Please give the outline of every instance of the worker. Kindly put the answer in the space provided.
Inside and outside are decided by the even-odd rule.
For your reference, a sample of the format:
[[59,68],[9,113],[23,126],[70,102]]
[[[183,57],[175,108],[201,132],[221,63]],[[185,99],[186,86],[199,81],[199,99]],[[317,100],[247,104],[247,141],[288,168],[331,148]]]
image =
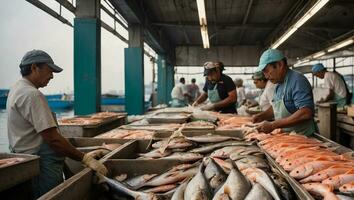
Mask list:
[[326,102],[332,100],[333,100],[337,103],[337,107],[343,108],[346,105],[351,103],[351,93],[350,93],[348,88],[342,75],[337,72],[330,72],[320,63],[318,63],[312,66],[312,74],[321,79],[324,79],[324,84],[325,88],[331,89],[329,95],[324,99],[320,100],[320,102]]
[[191,79],[191,84],[189,84],[187,88],[188,88],[188,92],[190,97],[189,102],[193,103],[199,96],[200,94],[200,90],[197,84],[196,83],[196,79],[194,78]]
[[[257,71],[262,71],[267,79],[276,85],[275,92],[273,99],[272,106],[265,111],[253,116],[253,122],[262,122],[257,126],[257,130],[268,133],[275,129],[280,128],[287,132],[295,131],[297,133],[307,135],[311,135],[315,132],[314,113],[314,105],[311,85],[305,76],[297,72],[290,69],[287,64],[287,60],[279,50],[273,49],[268,49],[261,55]],[[275,120],[271,122],[264,120],[270,120],[274,117]]]
[[252,79],[256,87],[257,88],[262,90],[260,95],[258,101],[260,108],[261,111],[266,111],[270,106],[271,108],[271,103],[273,99],[274,94],[275,86],[272,82],[267,80],[264,75],[263,72],[259,71],[257,73],[256,71],[252,77]]
[[190,95],[188,94],[188,90],[185,84],[185,78],[183,77],[181,77],[178,84],[175,85],[171,92],[172,101],[171,104],[172,107],[183,107],[188,105],[188,98],[190,98]]
[[32,50],[25,54],[19,66],[22,78],[16,82],[10,90],[7,102],[8,123],[7,122],[10,151],[14,153],[18,153],[31,154],[40,156],[39,162],[40,174],[32,179],[32,184],[33,198],[37,198],[53,188],[63,182],[64,155],[72,159],[83,162],[83,164],[104,175],[108,172],[104,165],[94,158],[105,153],[101,150],[98,150],[84,154],[72,146],[61,134],[58,127],[55,115],[51,111],[45,97],[38,89],[45,87],[53,77],[53,73],[59,73],[63,69],[55,65],[52,59],[46,52],[39,50]]
[[203,92],[193,104],[193,106],[197,106],[202,103],[209,98],[210,103],[201,107],[202,110],[211,110],[220,112],[225,113],[236,113],[235,103],[237,100],[236,88],[234,83],[230,77],[222,73],[224,69],[224,66],[222,62],[215,62],[217,63],[209,62],[204,63],[204,76],[206,76],[206,80],[205,84],[203,88]]
[[236,87],[237,97],[236,108],[238,108],[242,106],[246,101],[246,98],[245,89],[243,85],[243,80],[241,79],[235,79],[234,82]]

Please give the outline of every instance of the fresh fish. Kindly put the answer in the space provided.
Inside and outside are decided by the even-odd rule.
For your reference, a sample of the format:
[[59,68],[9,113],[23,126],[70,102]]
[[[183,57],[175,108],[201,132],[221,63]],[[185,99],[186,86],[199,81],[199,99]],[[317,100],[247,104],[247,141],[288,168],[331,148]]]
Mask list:
[[160,150],[161,149],[155,149],[147,153],[141,153],[138,155],[144,158],[160,158],[168,156],[172,153],[171,151],[167,149],[168,150],[165,150],[162,154]]
[[337,175],[324,180],[321,182],[324,184],[330,185],[334,187],[334,189],[339,189],[339,187],[343,185],[351,182],[354,181],[354,175],[353,170],[352,172],[344,174]]
[[223,169],[226,174],[229,174],[232,167],[231,160],[224,160],[217,158],[213,158],[214,161]]
[[123,184],[122,183],[112,179],[106,177],[101,175],[100,177],[101,181],[106,182],[110,188],[114,191],[119,193],[123,193],[127,195],[132,197],[137,200],[157,200],[159,199],[155,194],[151,193],[146,193],[142,192],[134,191],[128,188]]
[[152,179],[152,178],[157,176],[157,174],[145,174],[143,175],[137,176],[129,179],[125,181],[125,183],[135,190],[140,188],[141,187],[148,181]]
[[272,196],[258,183],[257,183],[253,185],[252,188],[244,200],[273,200]]
[[0,166],[10,165],[13,164],[24,161],[26,159],[24,158],[18,157],[15,157],[11,158],[6,158],[0,159]]
[[200,153],[183,152],[176,152],[172,154],[163,158],[164,159],[175,159],[186,162],[195,161],[199,160],[203,158],[203,155],[199,154]]
[[215,150],[210,156],[212,157],[223,158],[229,158],[231,153],[241,148],[242,147],[236,146],[228,146],[224,147],[220,149]]
[[261,184],[269,193],[275,200],[281,200],[280,196],[274,183],[267,173],[260,169],[256,168],[249,168],[242,171],[242,173],[252,182]]
[[238,200],[243,200],[251,189],[250,183],[248,181],[235,165],[233,163],[231,171],[225,182],[222,186],[216,193],[214,196],[213,200],[221,200],[225,199]]
[[341,186],[339,189],[340,192],[354,194],[354,181],[347,183]]
[[190,177],[194,176],[198,171],[198,167],[194,167],[186,170],[176,171],[169,171],[163,174],[157,176],[153,178],[147,182],[142,185],[144,186],[157,186],[170,184],[175,183]]
[[231,155],[235,155],[236,154],[231,154],[230,158],[235,161],[235,162],[237,166],[241,171],[248,168],[257,168],[268,169],[269,167],[265,160],[257,156],[250,155],[244,156],[237,156],[236,160],[234,160],[235,158],[235,157]]
[[301,185],[310,193],[319,196],[323,197],[324,200],[339,200],[333,192],[333,187],[331,187],[331,186],[319,183],[307,183]]
[[228,146],[250,146],[256,143],[253,140],[253,142],[235,141],[227,141],[223,142],[214,144],[207,145],[197,148],[193,148],[195,149],[190,150],[190,152],[206,154],[207,153],[209,153],[215,150],[216,149]]
[[158,148],[166,146],[167,141],[168,142],[167,149],[177,149],[190,147],[194,144],[192,142],[188,140],[183,137],[178,137],[176,138],[172,138],[169,142],[166,140],[156,142],[153,144],[152,145],[153,148]]
[[211,189],[204,175],[203,170],[204,166],[202,162],[199,167],[198,172],[191,180],[187,185],[187,186],[184,193],[184,199],[193,200],[208,200],[212,198],[212,194]]
[[320,171],[319,172],[307,177],[304,179],[300,180],[300,183],[317,182],[321,182],[326,179],[336,175],[343,174],[347,172],[353,168],[349,167],[338,166],[334,166]]
[[330,167],[337,164],[341,164],[339,162],[335,161],[312,161],[299,166],[292,170],[289,174],[292,177],[296,179],[301,179],[305,178],[322,170]]
[[262,157],[263,157],[263,153],[260,148],[259,148],[256,146],[247,146],[249,147],[244,147],[237,149],[230,153],[229,157],[231,157],[231,155],[234,157],[246,155],[256,155]]
[[283,166],[284,170],[289,171],[287,172],[291,171],[297,167],[303,164],[314,161],[333,161],[340,160],[340,155],[336,156],[318,155],[310,155],[306,156],[306,154],[304,157],[288,161],[283,164],[284,163],[279,164]]
[[237,138],[226,136],[220,135],[209,134],[205,135],[189,137],[186,137],[188,140],[200,143],[212,143],[223,142],[229,140],[239,140],[239,138]]
[[347,196],[345,195],[337,194],[336,197],[340,200],[354,200],[354,197]]
[[175,184],[167,184],[169,185],[164,185],[151,188],[144,190],[143,191],[143,192],[148,193],[160,193],[167,192],[177,187],[177,185]]
[[184,170],[189,169],[193,167],[199,166],[200,164],[200,162],[196,162],[191,164],[190,163],[186,163],[180,164],[175,166],[170,169],[171,172],[174,171]]
[[227,177],[227,176],[221,167],[211,158],[208,163],[206,167],[204,172],[205,176],[211,187],[214,190],[218,189],[225,181]]
[[171,198],[171,200],[184,200],[184,193],[187,186],[189,182],[189,180],[184,182],[180,185],[179,185],[177,189],[173,194]]
[[273,173],[270,174],[270,176],[275,184],[279,190],[278,191],[280,192],[282,199],[286,200],[290,200],[295,199],[295,195],[291,187],[288,183],[278,172],[273,169],[272,168]]

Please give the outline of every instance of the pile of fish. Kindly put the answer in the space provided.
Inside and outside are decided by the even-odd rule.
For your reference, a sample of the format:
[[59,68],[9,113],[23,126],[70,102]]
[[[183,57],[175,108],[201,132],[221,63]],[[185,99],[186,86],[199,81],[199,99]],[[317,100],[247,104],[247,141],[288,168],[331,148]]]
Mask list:
[[81,125],[79,126],[86,125],[96,125],[101,123],[105,121],[110,119],[115,118],[122,115],[122,114],[110,112],[101,112],[88,116],[82,117],[78,117],[59,119],[58,122],[61,125]]
[[213,123],[205,121],[199,120],[201,121],[195,121],[187,123],[185,125],[183,129],[183,131],[189,130],[193,130],[197,129],[200,130],[211,129],[215,129],[215,125]]
[[251,117],[239,116],[232,116],[230,117],[226,115],[227,116],[220,116],[220,113],[218,117],[219,118],[218,127],[217,129],[220,130],[230,130],[237,129],[247,124],[250,124],[251,122]]
[[316,139],[307,137],[302,135],[295,135],[281,133],[273,134],[253,134],[246,136],[249,139],[256,139],[260,140],[259,145],[281,166],[289,173],[289,175],[299,181],[305,189],[315,196],[318,196],[324,199],[338,199],[345,198],[342,196],[337,196],[334,194],[339,192],[354,195],[354,159],[348,154],[343,154],[341,155],[334,152],[322,142]]
[[96,113],[92,115],[91,114],[91,118],[97,119],[101,119],[106,120],[106,119],[117,118],[115,117],[126,115],[123,113],[107,112],[106,110],[106,112],[102,112]]
[[125,194],[136,199],[166,199],[185,200],[196,199],[200,200],[209,199],[220,200],[224,199],[241,200],[258,200],[262,199],[267,200],[286,200],[294,198],[292,189],[280,174],[270,166],[260,148],[256,146],[254,142],[241,141],[236,138],[219,135],[201,135],[203,136],[185,137],[178,137],[166,140],[156,142],[152,144],[153,150],[147,153],[141,154],[139,159],[172,159],[182,161],[185,163],[173,167],[161,174],[147,174],[129,177],[125,174],[118,174],[115,179],[103,178],[112,190],[117,192],[118,195]]
[[116,143],[112,143],[108,144],[104,143],[102,145],[92,146],[77,147],[77,149],[84,152],[88,152],[100,149],[107,150],[110,152],[111,151],[112,151],[121,146],[121,144]]
[[97,136],[94,137],[97,138],[106,138],[123,139],[152,139],[154,135],[154,133],[153,131],[143,130],[130,130],[118,129],[114,129],[112,130]]
[[180,128],[181,124],[171,123],[167,124],[159,124],[141,125],[132,125],[134,124],[125,125],[120,127],[121,129],[134,130],[146,130],[151,131],[168,132],[172,132]]
[[25,160],[25,158],[17,157],[14,157],[10,158],[6,158],[0,159],[0,167],[3,167],[7,166],[21,162]]

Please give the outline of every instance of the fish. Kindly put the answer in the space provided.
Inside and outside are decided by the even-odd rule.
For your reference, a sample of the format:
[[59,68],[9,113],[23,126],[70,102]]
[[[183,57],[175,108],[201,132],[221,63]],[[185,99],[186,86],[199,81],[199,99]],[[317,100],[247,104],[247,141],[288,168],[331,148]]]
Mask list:
[[125,183],[135,190],[141,188],[143,185],[145,183],[158,175],[159,174],[143,174],[145,175],[136,176],[125,181]]
[[177,184],[167,184],[169,185],[164,185],[158,186],[151,188],[143,190],[143,192],[148,193],[160,193],[167,192],[177,187]]
[[232,169],[225,182],[221,187],[215,194],[213,198],[213,200],[229,199],[234,200],[243,200],[251,189],[251,186],[249,182],[245,177],[239,170],[235,164],[232,164]]
[[208,200],[212,198],[212,194],[211,189],[208,182],[207,181],[203,172],[204,165],[201,163],[198,169],[198,173],[190,180],[186,187],[184,194],[184,199],[193,200]]
[[295,199],[295,195],[291,187],[288,183],[282,176],[279,172],[275,171],[276,170],[272,168],[272,172],[270,175],[274,183],[277,187],[279,190],[277,191],[279,191],[282,198],[282,199],[286,200],[290,200]]
[[153,150],[147,153],[141,153],[138,155],[144,158],[160,158],[168,156],[173,153],[171,152],[173,151],[166,149],[168,150],[165,150],[162,154],[160,150],[161,149],[153,149]]
[[333,166],[326,169],[320,171],[299,181],[300,183],[317,182],[321,182],[326,179],[336,175],[343,174],[347,172],[352,168],[348,166],[347,167],[343,166]]
[[292,170],[289,174],[292,177],[296,179],[301,179],[305,178],[322,170],[330,167],[337,164],[341,164],[339,162],[335,161],[312,161],[299,166]]
[[121,174],[116,176],[115,175],[114,179],[120,182],[122,182],[127,179],[127,174]]
[[235,151],[241,147],[237,146],[227,146],[225,147],[224,147],[220,149],[215,150],[210,156],[212,157],[225,158],[229,158],[231,153],[234,151]]
[[229,174],[232,167],[231,160],[224,160],[214,157],[216,158],[212,158],[224,171],[227,174]]
[[153,144],[152,145],[153,148],[160,148],[166,146],[167,141],[168,142],[167,149],[176,149],[187,148],[193,146],[193,144],[192,142],[188,140],[183,137],[175,137],[177,138],[172,138],[169,142],[166,140],[156,142]]
[[198,153],[206,154],[211,152],[215,150],[215,149],[222,148],[228,146],[250,146],[255,144],[255,142],[254,141],[250,142],[240,141],[226,141],[224,142],[218,143],[206,145],[198,148],[191,149],[189,152]]
[[196,136],[190,137],[186,137],[186,139],[194,142],[203,143],[215,143],[222,142],[230,140],[241,140],[238,138],[232,137],[220,135],[211,134],[207,134],[207,135]]
[[184,192],[186,188],[188,183],[189,183],[189,179],[188,181],[184,181],[183,183],[179,185],[177,189],[173,194],[171,198],[171,200],[183,200],[184,198]]
[[214,190],[218,189],[225,181],[227,177],[226,173],[223,170],[211,157],[206,167],[204,172],[205,176],[211,187]]
[[250,181],[261,184],[264,188],[264,189],[268,191],[271,196],[276,200],[281,200],[281,198],[273,181],[266,172],[260,169],[256,168],[249,168],[242,171],[242,172]]
[[25,158],[18,157],[14,157],[12,158],[8,158],[0,159],[0,166],[10,165],[13,164],[21,162],[25,160]]
[[319,196],[323,197],[323,200],[339,200],[333,192],[333,187],[330,186],[325,184],[319,183],[307,183],[301,185],[310,193]]
[[175,171],[190,169],[190,168],[195,167],[200,165],[200,162],[196,162],[191,164],[189,163],[185,163],[174,166],[170,169],[170,172]]
[[273,200],[272,196],[258,183],[257,183],[253,185],[252,188],[245,198],[244,200]]
[[[203,155],[198,153],[184,152],[176,152],[172,154],[163,158],[164,159],[175,159],[186,162],[195,161],[199,160],[203,158]],[[160,159],[162,159],[161,157]]]
[[354,194],[354,181],[351,181],[351,182],[344,184],[339,188],[339,191],[345,193],[349,193]]
[[153,193],[148,193],[136,191],[130,189],[122,183],[118,181],[108,178],[102,175],[97,174],[97,176],[99,176],[101,182],[103,182],[107,183],[110,188],[114,191],[118,193],[123,193],[127,195],[132,197],[137,200],[158,200],[159,198]]
[[338,188],[345,184],[354,181],[354,171],[351,171],[344,174],[337,175],[324,180],[321,182],[324,184],[330,185],[334,187],[334,189],[340,189]]
[[336,197],[340,200],[354,200],[354,197],[342,195],[340,194],[336,194]]
[[234,161],[239,169],[241,171],[248,168],[257,168],[268,169],[269,167],[269,166],[264,159],[257,156],[250,155],[244,156],[239,156],[236,158],[232,155],[236,155],[235,154],[231,154],[230,159]]

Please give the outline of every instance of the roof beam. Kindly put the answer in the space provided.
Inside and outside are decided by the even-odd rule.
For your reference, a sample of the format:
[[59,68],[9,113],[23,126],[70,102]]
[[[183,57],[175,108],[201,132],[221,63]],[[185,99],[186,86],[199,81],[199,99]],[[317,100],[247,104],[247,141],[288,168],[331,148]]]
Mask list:
[[[243,19],[242,24],[243,25],[245,25],[248,19],[250,11],[251,11],[252,3],[253,5],[253,0],[249,0],[249,1],[246,12]],[[235,43],[236,44],[240,44],[240,43],[242,40],[244,32],[245,29],[242,29],[240,33],[240,35],[238,39]]]

